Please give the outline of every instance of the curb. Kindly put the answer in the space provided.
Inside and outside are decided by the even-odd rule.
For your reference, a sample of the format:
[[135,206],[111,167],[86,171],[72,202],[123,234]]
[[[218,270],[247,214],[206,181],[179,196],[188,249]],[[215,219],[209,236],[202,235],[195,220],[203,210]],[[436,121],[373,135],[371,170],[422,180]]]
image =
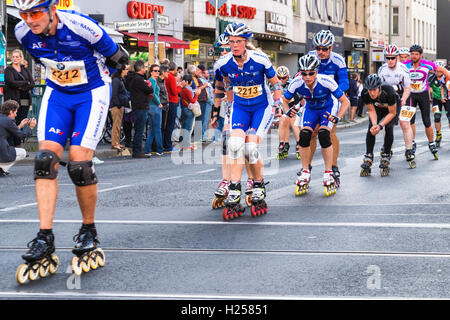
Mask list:
[[361,125],[369,121],[369,117],[363,117],[365,118],[361,118],[352,123],[353,122],[343,123],[342,124],[337,126],[337,129],[343,129],[350,128]]

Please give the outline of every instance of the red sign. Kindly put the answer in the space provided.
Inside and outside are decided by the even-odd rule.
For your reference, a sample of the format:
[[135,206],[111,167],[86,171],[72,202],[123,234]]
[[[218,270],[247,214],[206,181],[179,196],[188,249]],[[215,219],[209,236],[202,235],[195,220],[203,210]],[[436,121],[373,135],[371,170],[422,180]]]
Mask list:
[[149,3],[144,3],[136,1],[130,1],[127,6],[127,10],[129,17],[136,19],[153,19],[154,15],[154,11],[157,11],[161,16],[164,12],[164,6],[148,4]]
[[[221,7],[220,7],[218,12],[220,16],[231,17],[236,17],[244,19],[254,19],[256,14],[256,8],[252,7],[244,6],[239,6],[235,4],[231,5],[230,9],[225,2]],[[210,1],[206,1],[206,14],[213,15],[215,15],[216,12],[214,7],[208,2]]]

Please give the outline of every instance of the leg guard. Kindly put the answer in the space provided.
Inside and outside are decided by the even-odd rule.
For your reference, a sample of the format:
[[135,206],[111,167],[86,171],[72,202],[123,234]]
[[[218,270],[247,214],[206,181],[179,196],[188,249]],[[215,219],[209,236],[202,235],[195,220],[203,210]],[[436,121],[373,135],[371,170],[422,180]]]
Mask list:
[[56,164],[60,162],[60,158],[54,152],[47,150],[40,150],[36,156],[35,161],[34,176],[34,180],[40,179],[44,179],[53,180],[57,179],[58,171],[55,167]]
[[222,140],[223,144],[222,155],[226,156],[227,154],[227,145],[229,137],[229,132],[223,132]]
[[439,123],[441,122],[441,118],[442,114],[441,112],[436,112],[434,115],[434,121],[435,123]]
[[300,133],[300,138],[299,145],[303,148],[305,148],[310,147],[311,141],[312,136],[313,132],[309,130],[303,129]]
[[332,145],[330,131],[329,131],[325,129],[320,129],[318,135],[320,144],[323,149],[325,149],[331,147]]
[[241,158],[244,156],[245,144],[245,139],[240,137],[230,137],[228,141],[227,150],[228,155],[232,160],[236,160]]
[[245,144],[245,157],[249,163],[250,164],[252,165],[257,163],[259,159],[258,145],[255,143],[251,142]]
[[92,161],[85,161],[81,162],[69,162],[68,167],[68,172],[71,179],[73,183],[77,186],[81,187],[85,186],[94,185],[98,183],[97,178],[94,167]]

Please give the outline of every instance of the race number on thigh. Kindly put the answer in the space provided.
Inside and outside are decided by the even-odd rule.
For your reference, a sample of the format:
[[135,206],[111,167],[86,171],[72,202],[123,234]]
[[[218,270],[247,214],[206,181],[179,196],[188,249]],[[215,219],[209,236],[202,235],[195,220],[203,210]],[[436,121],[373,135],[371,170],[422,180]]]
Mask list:
[[401,121],[411,121],[416,112],[416,108],[415,107],[407,106],[403,106],[401,109],[399,119]]

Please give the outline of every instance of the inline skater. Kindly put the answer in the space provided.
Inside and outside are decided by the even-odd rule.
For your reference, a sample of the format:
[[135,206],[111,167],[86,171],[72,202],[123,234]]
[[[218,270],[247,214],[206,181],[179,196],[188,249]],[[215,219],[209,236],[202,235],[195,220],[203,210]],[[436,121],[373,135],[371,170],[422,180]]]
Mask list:
[[410,52],[409,48],[405,47],[401,47],[400,49],[399,47],[399,61],[403,63],[404,62],[409,60],[410,58]]
[[[423,60],[423,50],[421,46],[417,45],[413,45],[410,49],[411,58],[412,59],[404,62],[410,71],[411,79],[411,95],[407,104],[415,108],[419,107],[421,111],[422,120],[426,129],[426,133],[429,149],[437,161],[438,159],[438,150],[435,143],[433,130],[430,117],[430,101],[428,77],[431,70],[435,71],[441,71],[448,78],[450,78],[450,73],[444,68],[437,66],[431,61]],[[411,121],[413,133],[413,149],[415,152],[416,146],[414,139],[416,131],[415,126],[415,122],[416,114],[414,114]]]
[[[299,128],[295,124],[295,118],[291,118],[287,117],[279,116],[279,142],[280,140],[279,151],[277,157],[278,160],[286,159],[289,155],[290,143],[289,145],[290,137],[290,129],[291,127],[296,142],[300,141],[299,140]],[[276,69],[278,79],[282,82],[283,93],[285,93],[291,81],[289,78],[290,74],[289,70],[286,66],[281,66]],[[296,150],[297,156],[299,155],[298,150]]]
[[[447,97],[448,92],[446,84],[447,82],[441,71],[436,71],[436,73],[430,75],[428,79],[432,93],[432,108],[434,115],[434,120],[436,132],[436,145],[439,149],[442,139],[442,132],[441,134],[442,125],[441,121],[442,113],[445,110],[447,117],[449,116],[449,105],[447,102]],[[440,61],[436,61],[436,65],[445,68],[445,64]]]
[[[309,53],[310,55],[314,55],[320,59],[319,74],[327,75],[335,80],[338,84],[341,91],[346,92],[349,88],[349,79],[348,72],[344,58],[340,55],[334,52],[333,51],[335,40],[335,36],[328,30],[322,30],[316,34],[313,40],[313,44],[316,50]],[[335,125],[331,133],[331,137],[333,145],[333,175],[339,188],[340,185],[340,172],[338,166],[338,160],[340,145],[339,139],[337,138],[336,131],[336,127]],[[311,155],[309,161],[310,166],[314,156],[317,144],[318,128],[313,128],[314,130],[311,143]],[[333,97],[333,100],[339,109],[340,106],[338,100]]]
[[[378,70],[378,75],[384,83],[391,85],[399,96],[397,103],[396,117],[393,121],[396,126],[399,121],[399,117],[402,107],[404,111],[403,114],[406,114],[410,107],[405,106],[410,95],[411,89],[410,87],[411,83],[410,74],[408,68],[403,64],[399,62],[398,57],[400,52],[397,46],[392,44],[386,46],[384,50],[385,58],[387,62]],[[413,134],[410,122],[410,119],[401,118],[404,120],[400,120],[400,126],[402,130],[405,143],[405,154],[406,160],[410,165],[411,168],[415,168],[415,157],[412,145]],[[391,153],[392,151],[392,145],[391,147]]]
[[[288,89],[283,96],[283,107],[286,114],[291,115],[291,110],[288,104],[294,98],[295,94],[299,94],[306,100],[302,129],[300,133],[300,141],[303,170],[298,174],[297,185],[295,192],[296,197],[307,193],[311,177],[310,164],[309,160],[311,151],[310,149],[311,139],[314,129],[319,125],[319,139],[325,164],[325,171],[323,180],[324,192],[327,197],[336,193],[336,183],[334,178],[332,169],[333,155],[333,147],[331,139],[331,132],[333,128],[345,114],[350,106],[350,102],[336,82],[328,76],[318,73],[320,65],[320,61],[315,55],[305,55],[299,59],[299,68],[301,71],[301,76],[295,78],[291,83]],[[340,109],[333,100],[332,95],[343,105]]]
[[14,4],[18,9],[23,20],[15,27],[15,35],[22,46],[38,61],[46,67],[47,88],[43,97],[39,116],[38,129],[39,151],[35,159],[34,175],[40,223],[40,230],[36,238],[28,244],[29,250],[22,256],[26,263],[20,266],[16,273],[16,280],[23,285],[28,279],[35,280],[39,275],[43,277],[55,272],[60,262],[54,252],[53,220],[58,192],[58,169],[67,139],[70,139],[70,145],[68,169],[69,175],[76,188],[77,199],[82,213],[83,224],[78,233],[74,238],[75,244],[73,251],[72,268],[77,275],[105,264],[104,252],[98,247],[99,241],[95,225],[95,211],[97,196],[97,178],[92,161],[97,144],[99,142],[108,112],[111,90],[111,81],[109,68],[122,70],[128,62],[128,53],[116,44],[110,37],[95,21],[79,13],[56,10],[56,0],[14,0]]
[[[254,179],[251,201],[251,212],[253,217],[268,213],[267,205],[265,201],[266,193],[263,172],[263,165],[258,150],[258,146],[270,127],[274,117],[272,108],[278,106],[281,102],[281,84],[269,59],[264,53],[254,50],[248,50],[246,47],[254,34],[249,27],[241,23],[233,23],[226,26],[225,33],[228,37],[232,52],[219,59],[217,63],[217,68],[222,74],[224,81],[224,89],[227,95],[228,102],[233,101],[233,108],[231,116],[231,134],[227,144],[227,156],[231,164],[231,178],[230,191],[225,203],[226,207],[223,212],[224,220],[232,219],[242,215],[245,210],[240,204],[241,194],[241,179],[244,163],[244,157],[248,160]],[[275,105],[265,80],[269,80],[274,90]]]
[[363,103],[367,106],[370,121],[368,131],[366,137],[366,152],[364,161],[361,167],[361,177],[369,176],[371,173],[371,168],[374,158],[373,153],[377,135],[385,128],[384,147],[384,152],[381,157],[380,166],[380,170],[381,176],[385,176],[389,175],[389,170],[391,155],[391,149],[394,137],[394,120],[397,114],[398,95],[392,86],[387,84],[383,84],[381,78],[376,74],[372,74],[367,77],[364,84],[364,89],[362,95]]

